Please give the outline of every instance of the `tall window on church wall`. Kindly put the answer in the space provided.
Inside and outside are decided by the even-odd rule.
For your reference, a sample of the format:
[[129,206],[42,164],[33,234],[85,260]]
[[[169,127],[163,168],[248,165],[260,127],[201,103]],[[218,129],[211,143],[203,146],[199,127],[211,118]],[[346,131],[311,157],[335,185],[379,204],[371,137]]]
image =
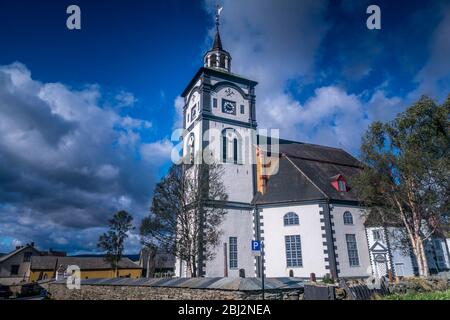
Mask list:
[[194,160],[195,150],[195,137],[193,133],[191,133],[188,140],[187,147],[188,148],[187,152],[189,159],[189,163],[192,164],[193,164]]
[[235,137],[235,139],[233,139],[233,161],[236,165],[238,162],[238,141]]
[[286,236],[285,237],[285,250],[287,267],[301,267],[303,266],[302,259],[301,242],[300,235],[288,235]]
[[227,143],[226,132],[222,137],[222,150],[223,162],[226,163],[227,161]]
[[238,254],[237,237],[229,237],[229,265],[230,269],[233,269],[238,268]]
[[349,262],[349,263],[351,267],[355,267],[359,266],[359,259],[356,238],[355,234],[346,234],[346,239]]
[[[239,164],[241,161],[241,155],[242,149],[241,151],[242,146],[240,137],[238,136],[237,132],[232,129],[226,129],[222,131],[222,161],[225,163],[229,162],[230,163]],[[232,144],[232,149],[230,148]]]

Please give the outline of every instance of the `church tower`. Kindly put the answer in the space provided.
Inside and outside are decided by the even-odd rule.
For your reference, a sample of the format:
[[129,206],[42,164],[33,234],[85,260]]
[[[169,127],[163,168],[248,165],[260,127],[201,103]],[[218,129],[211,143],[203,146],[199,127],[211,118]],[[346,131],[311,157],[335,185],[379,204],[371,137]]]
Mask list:
[[[222,227],[221,243],[216,249],[216,257],[212,260],[206,261],[199,256],[198,274],[210,277],[215,276],[239,276],[239,272],[245,272],[245,276],[255,276],[255,263],[250,248],[251,241],[254,237],[252,200],[256,192],[256,175],[255,154],[256,137],[255,88],[257,82],[233,73],[231,67],[231,54],[223,49],[219,28],[219,17],[221,9],[216,11],[216,30],[213,44],[210,50],[204,55],[203,66],[197,72],[182,93],[184,99],[183,120],[183,156],[188,158],[202,152],[214,157],[215,162],[223,164],[224,173],[223,180],[228,192],[227,212]],[[183,276],[183,271],[177,264],[177,275]]]

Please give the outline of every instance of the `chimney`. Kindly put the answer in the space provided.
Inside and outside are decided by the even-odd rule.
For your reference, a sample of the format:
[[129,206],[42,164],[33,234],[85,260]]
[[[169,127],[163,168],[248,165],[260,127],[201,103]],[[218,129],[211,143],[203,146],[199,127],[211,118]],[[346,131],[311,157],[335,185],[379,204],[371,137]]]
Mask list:
[[35,243],[33,242],[31,242],[30,246],[31,244],[31,247],[34,247]]
[[16,250],[20,249],[22,247],[20,246],[16,246]]

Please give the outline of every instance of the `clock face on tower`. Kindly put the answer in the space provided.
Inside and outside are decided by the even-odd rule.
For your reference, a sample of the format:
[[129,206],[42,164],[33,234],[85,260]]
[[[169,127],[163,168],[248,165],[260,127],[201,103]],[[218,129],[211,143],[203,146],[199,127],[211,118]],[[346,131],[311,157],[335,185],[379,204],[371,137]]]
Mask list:
[[236,102],[231,101],[223,99],[222,100],[222,112],[229,114],[237,115],[236,114]]

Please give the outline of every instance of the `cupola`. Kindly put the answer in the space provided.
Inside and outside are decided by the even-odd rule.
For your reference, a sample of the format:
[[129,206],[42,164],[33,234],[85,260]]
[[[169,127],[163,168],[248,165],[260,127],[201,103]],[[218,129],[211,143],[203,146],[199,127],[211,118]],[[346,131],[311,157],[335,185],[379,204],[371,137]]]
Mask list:
[[228,52],[223,49],[219,29],[219,22],[220,14],[223,8],[218,6],[217,6],[215,19],[216,21],[216,31],[212,48],[205,54],[204,59],[204,67],[212,68],[217,69],[228,72],[232,71],[231,70],[231,56]]

